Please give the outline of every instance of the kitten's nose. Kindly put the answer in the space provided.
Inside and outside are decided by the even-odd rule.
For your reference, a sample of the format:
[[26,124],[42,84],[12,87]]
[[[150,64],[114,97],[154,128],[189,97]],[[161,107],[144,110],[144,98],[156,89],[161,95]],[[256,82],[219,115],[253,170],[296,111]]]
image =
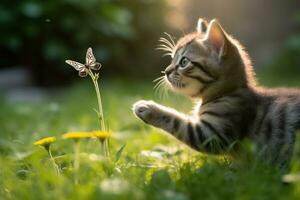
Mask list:
[[168,67],[165,71],[166,76],[169,77],[170,74],[172,73],[173,69]]

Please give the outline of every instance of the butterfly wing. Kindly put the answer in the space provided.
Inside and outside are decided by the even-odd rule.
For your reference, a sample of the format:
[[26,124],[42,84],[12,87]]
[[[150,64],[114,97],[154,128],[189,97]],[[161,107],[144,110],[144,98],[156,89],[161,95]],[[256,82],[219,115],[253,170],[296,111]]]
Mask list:
[[96,62],[96,58],[94,57],[93,52],[91,47],[89,47],[86,54],[86,65],[89,66]]
[[96,71],[100,69],[101,68],[101,64],[97,62],[93,63],[90,65],[90,67],[91,69]]
[[80,71],[85,70],[85,66],[82,64],[78,62],[71,60],[66,60],[65,62],[70,65],[75,69],[78,71]]

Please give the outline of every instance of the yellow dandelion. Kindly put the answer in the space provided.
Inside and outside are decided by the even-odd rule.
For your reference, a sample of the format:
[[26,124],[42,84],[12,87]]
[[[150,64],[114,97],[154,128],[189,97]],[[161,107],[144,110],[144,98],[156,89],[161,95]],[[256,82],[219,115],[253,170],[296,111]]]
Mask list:
[[65,139],[76,139],[87,138],[91,137],[91,133],[87,132],[69,132],[62,135],[64,136],[61,136]]
[[95,137],[101,139],[106,139],[111,137],[112,136],[112,132],[110,131],[92,131],[91,133],[93,137]]
[[108,156],[109,156],[109,147],[107,138],[108,140],[111,137],[112,133],[111,131],[103,131],[97,130],[99,131],[92,131],[91,133],[92,137],[98,138],[101,144],[101,150],[103,155]]
[[56,141],[56,137],[48,137],[41,139],[34,142],[33,144],[35,145],[44,146],[48,146],[52,143]]
[[33,144],[36,145],[44,147],[46,151],[47,151],[51,161],[55,169],[57,174],[61,173],[60,172],[59,166],[56,163],[52,155],[50,147],[51,144],[56,141],[56,137],[48,137],[41,139],[34,142]]

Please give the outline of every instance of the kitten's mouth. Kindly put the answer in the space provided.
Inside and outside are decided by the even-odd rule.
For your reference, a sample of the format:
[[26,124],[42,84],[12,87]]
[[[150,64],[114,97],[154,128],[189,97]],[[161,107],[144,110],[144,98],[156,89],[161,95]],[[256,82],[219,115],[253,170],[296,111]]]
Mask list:
[[185,83],[180,82],[182,81],[178,81],[171,79],[167,78],[168,81],[173,87],[178,88],[182,88],[186,87],[187,84]]

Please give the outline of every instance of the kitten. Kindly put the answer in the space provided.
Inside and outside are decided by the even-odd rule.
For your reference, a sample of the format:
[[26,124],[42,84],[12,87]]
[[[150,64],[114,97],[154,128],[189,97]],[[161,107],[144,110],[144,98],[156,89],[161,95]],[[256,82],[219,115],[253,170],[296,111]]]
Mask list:
[[245,138],[249,138],[255,142],[259,154],[265,160],[282,168],[287,166],[292,155],[296,131],[300,126],[300,90],[279,88],[280,89],[267,89],[256,86],[252,64],[246,52],[236,39],[227,34],[216,20],[212,20],[209,24],[203,19],[199,19],[196,32],[191,33],[183,37],[174,45],[163,38],[163,42],[167,45],[161,45],[172,58],[172,62],[165,70],[164,79],[174,91],[191,97],[199,102],[192,115],[182,114],[174,109],[163,106],[151,101],[142,100],[135,103],[133,108],[136,115],[146,123],[166,131],[196,150],[211,153],[224,153],[232,144]]

